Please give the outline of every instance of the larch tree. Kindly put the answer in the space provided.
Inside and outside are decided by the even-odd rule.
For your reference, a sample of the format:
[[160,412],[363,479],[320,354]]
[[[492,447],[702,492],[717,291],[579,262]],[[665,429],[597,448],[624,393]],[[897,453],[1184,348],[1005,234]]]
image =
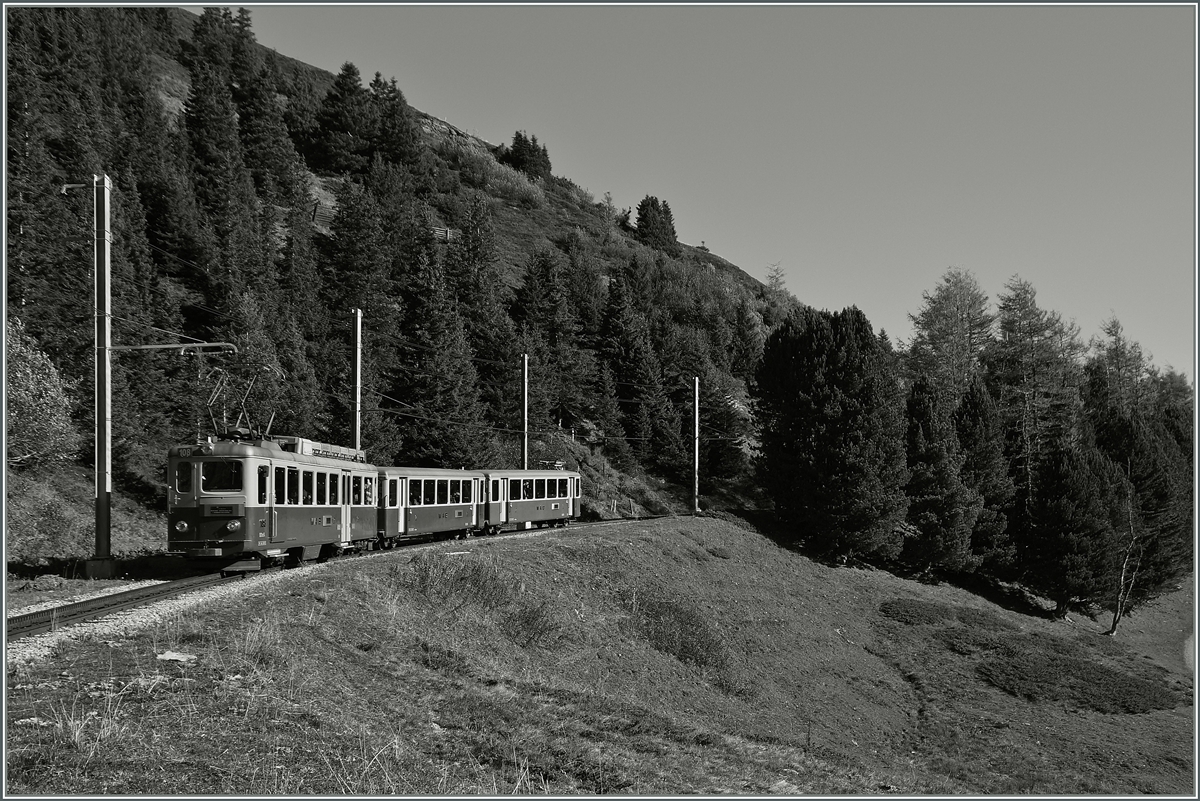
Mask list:
[[943,391],[947,391],[952,402],[956,404],[966,390],[972,376],[979,372],[983,352],[992,341],[995,315],[989,312],[990,301],[971,273],[960,268],[951,268],[944,275],[933,293],[923,292],[923,305],[916,315],[909,315],[915,333],[907,351],[910,374],[922,374],[932,377]]

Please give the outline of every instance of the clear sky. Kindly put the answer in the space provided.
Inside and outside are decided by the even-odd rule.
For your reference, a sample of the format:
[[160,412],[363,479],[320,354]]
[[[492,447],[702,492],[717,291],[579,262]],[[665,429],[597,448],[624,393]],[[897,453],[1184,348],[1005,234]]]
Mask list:
[[706,246],[761,280],[778,263],[791,293],[806,304],[836,310],[855,304],[895,340],[911,337],[909,318],[950,265],[970,270],[994,300],[1014,274],[1034,284],[1040,305],[1077,322],[1086,341],[1113,315],[1161,368],[1168,364],[1194,378],[1196,303],[1196,9],[1193,5],[1067,6],[738,6],[248,5],[260,43],[334,73],[350,60],[368,81],[375,72],[395,78],[410,104],[497,145],[522,129],[547,146],[554,172],[626,208],[650,194],[670,203],[680,240]]

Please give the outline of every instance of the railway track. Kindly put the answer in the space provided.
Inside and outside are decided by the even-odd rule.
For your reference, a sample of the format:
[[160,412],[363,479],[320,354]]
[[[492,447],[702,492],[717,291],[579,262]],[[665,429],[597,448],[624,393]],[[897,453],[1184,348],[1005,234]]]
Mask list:
[[241,579],[240,575],[225,577],[215,574],[188,578],[111,594],[78,602],[9,617],[6,621],[6,641],[21,639],[101,617],[120,611],[134,608],[226,582]]
[[[228,575],[214,574],[186,578],[112,594],[10,617],[6,620],[6,641],[13,641],[56,630],[75,624],[97,619],[116,612],[132,609],[187,593],[246,578],[258,574],[252,573],[237,573]],[[655,515],[633,518],[623,518],[575,523],[569,527],[555,528],[511,529],[503,530],[495,539],[522,535],[548,533],[607,526],[666,517],[671,515]],[[434,544],[442,540],[413,541],[408,547]],[[376,555],[383,552],[367,552],[358,556]]]

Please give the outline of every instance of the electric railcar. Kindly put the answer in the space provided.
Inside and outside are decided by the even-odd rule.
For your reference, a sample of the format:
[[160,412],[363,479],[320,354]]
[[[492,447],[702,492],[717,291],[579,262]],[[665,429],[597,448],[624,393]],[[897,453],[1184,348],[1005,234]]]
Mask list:
[[221,560],[225,571],[246,571],[277,563],[293,564],[350,551],[391,547],[408,537],[491,535],[506,527],[562,526],[579,516],[582,491],[580,474],[561,470],[460,470],[433,468],[379,467],[365,461],[365,452],[294,437],[251,438],[225,435],[199,444],[172,448],[168,454],[168,551],[194,558]]

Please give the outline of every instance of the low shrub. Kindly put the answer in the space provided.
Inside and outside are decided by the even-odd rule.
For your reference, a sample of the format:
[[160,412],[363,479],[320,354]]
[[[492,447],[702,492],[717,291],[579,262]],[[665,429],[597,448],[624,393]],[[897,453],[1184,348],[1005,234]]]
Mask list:
[[492,556],[461,558],[454,558],[434,553],[422,553],[411,561],[409,569],[395,574],[399,581],[431,602],[440,605],[455,599],[478,606],[486,611],[492,611],[508,604],[516,592],[515,582],[504,576],[497,561]]
[[556,606],[549,599],[541,598],[520,601],[504,614],[501,623],[501,630],[513,642],[523,648],[529,648],[550,645],[562,628]]
[[944,604],[913,599],[893,599],[880,604],[879,611],[886,617],[908,625],[918,625],[940,623],[954,619],[956,615],[954,607]]
[[992,650],[1000,646],[1001,642],[999,637],[991,632],[955,626],[941,629],[935,633],[934,637],[953,652],[962,655],[971,655],[984,651]]
[[620,602],[630,614],[637,629],[654,649],[701,668],[709,668],[721,673],[727,671],[731,663],[729,649],[720,631],[701,612],[681,598],[670,597],[657,587],[644,587],[624,592]]
[[1066,701],[1078,707],[1111,714],[1134,714],[1173,708],[1176,703],[1175,695],[1162,682],[1117,670],[1086,660],[1064,654],[1044,638],[1023,637],[1009,639],[988,659],[977,667],[977,674],[986,682],[1010,694],[1033,702]]

